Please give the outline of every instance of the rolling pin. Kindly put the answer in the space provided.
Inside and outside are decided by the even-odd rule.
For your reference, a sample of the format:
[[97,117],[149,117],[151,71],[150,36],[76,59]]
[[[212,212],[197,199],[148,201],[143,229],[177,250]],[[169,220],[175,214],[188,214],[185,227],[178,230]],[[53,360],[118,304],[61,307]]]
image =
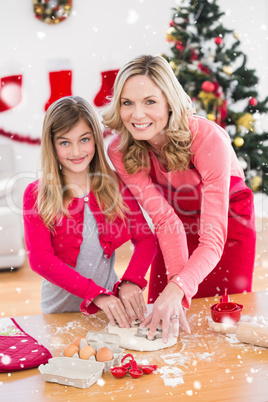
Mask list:
[[211,322],[209,325],[215,332],[219,332],[223,334],[235,334],[238,340],[241,342],[263,347],[268,347],[268,326],[254,324],[254,323],[245,322],[241,322],[237,325],[230,325],[221,323]]

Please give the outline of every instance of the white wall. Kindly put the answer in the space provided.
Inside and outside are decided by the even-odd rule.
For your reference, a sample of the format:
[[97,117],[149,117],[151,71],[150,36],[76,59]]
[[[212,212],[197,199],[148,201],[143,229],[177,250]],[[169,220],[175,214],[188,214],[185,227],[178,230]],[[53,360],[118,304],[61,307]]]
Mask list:
[[[16,133],[33,137],[40,137],[45,104],[50,95],[48,72],[53,70],[52,61],[60,60],[64,67],[71,67],[73,74],[72,93],[86,98],[91,104],[100,87],[101,71],[119,68],[127,61],[142,53],[169,53],[170,46],[166,43],[165,32],[168,28],[173,12],[171,8],[179,4],[181,0],[73,0],[73,14],[65,21],[57,25],[50,26],[35,19],[31,0],[0,0],[1,11],[0,16],[0,77],[15,74],[23,74],[23,101],[14,109],[0,114],[0,128]],[[268,6],[266,0],[218,0],[218,4],[226,14],[223,18],[223,25],[241,32],[242,50],[249,56],[249,68],[255,68],[260,79],[259,92],[263,98],[268,92],[268,55],[267,38]],[[39,147],[27,144],[20,144],[0,136],[0,143],[11,143],[15,151],[17,172],[27,174],[34,178],[39,167]]]

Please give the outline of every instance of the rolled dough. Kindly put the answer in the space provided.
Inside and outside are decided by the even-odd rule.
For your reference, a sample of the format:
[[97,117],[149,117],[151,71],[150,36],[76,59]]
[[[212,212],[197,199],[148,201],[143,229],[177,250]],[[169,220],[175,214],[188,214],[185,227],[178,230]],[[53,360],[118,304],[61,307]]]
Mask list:
[[140,351],[153,351],[162,349],[173,346],[177,343],[177,338],[173,337],[172,333],[169,334],[168,342],[166,343],[163,342],[162,338],[158,338],[154,340],[149,340],[146,338],[134,336],[137,332],[137,328],[121,328],[118,326],[114,326],[109,323],[108,326],[108,332],[111,333],[118,334],[121,340],[119,346],[124,349]]
[[[129,328],[121,328],[118,326],[114,326],[109,323],[108,326],[108,333],[114,333],[119,335],[121,340],[119,346],[124,349],[140,351],[153,351],[162,349],[170,347],[177,343],[177,337],[174,338],[172,332],[169,333],[168,343],[163,342],[162,338],[158,338],[154,340],[149,340],[144,337],[138,337],[134,335],[137,333],[137,326]],[[153,308],[153,304],[147,304],[147,312],[146,317],[152,312]]]

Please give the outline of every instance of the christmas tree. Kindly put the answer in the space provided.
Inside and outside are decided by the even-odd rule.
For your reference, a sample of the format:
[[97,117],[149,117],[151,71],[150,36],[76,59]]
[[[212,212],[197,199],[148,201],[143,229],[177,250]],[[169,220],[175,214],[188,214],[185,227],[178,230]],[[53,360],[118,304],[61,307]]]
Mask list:
[[233,147],[244,170],[247,184],[255,191],[263,191],[268,193],[268,133],[260,129],[257,123],[263,114],[268,112],[268,96],[263,100],[259,99],[257,90],[258,78],[255,74],[255,70],[247,68],[247,56],[239,49],[240,41],[239,34],[235,31],[226,28],[222,25],[221,18],[224,14],[219,8],[215,0],[181,0],[181,6],[173,9],[173,16],[166,34],[167,41],[171,43],[172,56],[162,55],[171,66],[177,78],[193,101],[197,114],[202,115],[222,126],[229,133]]

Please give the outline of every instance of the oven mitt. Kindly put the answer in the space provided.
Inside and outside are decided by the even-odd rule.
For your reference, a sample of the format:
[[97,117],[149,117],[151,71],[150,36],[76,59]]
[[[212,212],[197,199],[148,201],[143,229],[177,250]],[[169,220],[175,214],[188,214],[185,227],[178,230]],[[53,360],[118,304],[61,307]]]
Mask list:
[[35,339],[30,336],[21,328],[19,326],[13,318],[0,318],[0,372],[8,372],[22,370],[37,367],[41,364],[47,363],[48,359],[52,357],[51,352],[42,345],[38,343]]

